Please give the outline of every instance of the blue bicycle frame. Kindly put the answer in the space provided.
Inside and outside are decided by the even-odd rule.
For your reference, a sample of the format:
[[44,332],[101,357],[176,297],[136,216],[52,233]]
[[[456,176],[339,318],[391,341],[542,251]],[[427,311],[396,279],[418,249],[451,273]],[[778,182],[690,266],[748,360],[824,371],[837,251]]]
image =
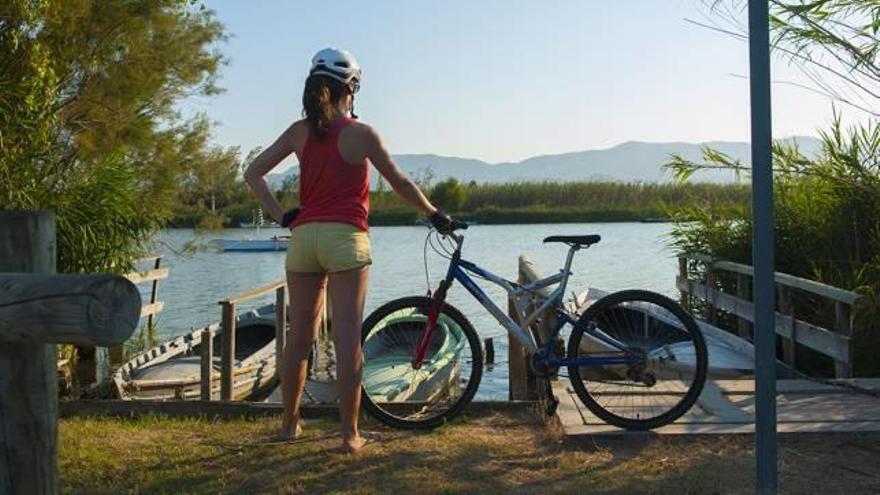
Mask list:
[[[594,325],[586,325],[578,321],[562,308],[561,302],[566,288],[574,253],[582,247],[571,244],[564,269],[557,273],[526,285],[521,286],[496,275],[467,260],[462,259],[460,254],[463,237],[456,234],[450,234],[457,244],[449,265],[446,277],[435,295],[435,300],[441,302],[445,299],[446,291],[454,279],[460,282],[476,300],[532,354],[536,364],[555,367],[568,366],[586,366],[625,365],[638,363],[641,359],[624,344],[603,332]],[[600,355],[572,358],[559,358],[551,357],[555,340],[561,330],[567,323],[575,327],[582,327],[584,332],[618,352],[610,351]],[[505,289],[517,310],[517,314],[523,316],[521,324],[516,322],[495,304],[475,282],[469,272],[498,285]],[[543,348],[539,349],[535,340],[527,329],[540,315],[553,308],[557,314],[556,324]],[[548,296],[539,295],[536,290],[558,284],[557,288]],[[538,307],[526,316],[526,311],[529,303]]]

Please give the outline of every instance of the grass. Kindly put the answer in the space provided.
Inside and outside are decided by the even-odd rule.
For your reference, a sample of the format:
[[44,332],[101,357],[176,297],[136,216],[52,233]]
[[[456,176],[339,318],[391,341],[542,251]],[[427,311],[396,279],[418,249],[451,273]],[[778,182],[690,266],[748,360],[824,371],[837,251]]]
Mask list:
[[[150,417],[138,419],[74,418],[60,421],[59,461],[62,493],[114,494],[181,493],[273,493],[286,494],[311,493],[417,493],[421,495],[448,493],[676,493],[753,493],[754,462],[751,437],[718,437],[706,440],[664,438],[636,445],[625,443],[601,447],[594,444],[574,445],[563,441],[555,425],[543,425],[527,414],[496,414],[467,417],[431,432],[419,433],[385,430],[383,442],[371,444],[358,457],[337,453],[337,423],[325,420],[308,421],[304,438],[295,443],[272,443],[271,438],[279,424],[278,418],[220,421]],[[876,470],[879,434],[783,437],[780,447],[780,481],[782,493],[864,493],[880,491],[880,477]],[[376,425],[366,424],[367,429],[377,430]]]

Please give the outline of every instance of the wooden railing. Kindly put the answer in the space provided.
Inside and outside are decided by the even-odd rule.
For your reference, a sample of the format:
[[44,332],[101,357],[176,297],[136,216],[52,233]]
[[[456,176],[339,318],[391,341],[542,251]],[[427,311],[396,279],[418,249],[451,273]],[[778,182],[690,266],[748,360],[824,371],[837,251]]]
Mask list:
[[[853,307],[861,301],[863,296],[853,292],[783,273],[775,273],[777,291],[777,310],[775,320],[775,331],[782,339],[783,360],[794,368],[796,364],[796,344],[801,345],[834,359],[836,378],[846,378],[852,375],[852,357]],[[755,272],[751,266],[715,259],[702,254],[690,254],[679,257],[679,273],[676,284],[685,302],[690,296],[704,301],[709,305],[706,316],[710,323],[717,323],[719,309],[737,317],[737,334],[750,340],[754,314],[753,304],[749,297],[752,277]],[[798,293],[807,294],[833,303],[835,318],[833,328],[826,328],[817,324],[804,321],[803,316],[795,314],[793,299]],[[733,294],[724,291],[719,280],[721,276],[734,277]],[[703,276],[698,280],[693,279],[691,267],[697,264],[704,267]]]
[[[278,280],[265,285],[226,299],[219,302],[221,309],[221,377],[220,398],[224,401],[233,401],[236,324],[236,306],[241,303],[264,295],[274,291],[276,296],[276,322],[275,326],[276,336],[276,373],[280,373],[281,358],[286,336],[287,308],[286,285],[284,280]],[[209,327],[203,330],[201,364],[201,394],[202,400],[211,400],[211,381],[213,365],[213,328]]]
[[57,364],[55,344],[76,344],[90,346],[115,346],[129,338],[137,323],[141,297],[136,287],[123,277],[105,274],[56,275],[56,238],[55,215],[49,211],[31,212],[0,212],[0,367],[3,371],[0,375],[0,493],[54,494],[58,492],[57,433],[58,395],[54,377]]
[[144,283],[152,282],[151,293],[149,300],[143,304],[140,314],[141,318],[147,317],[147,328],[152,328],[154,321],[154,315],[162,311],[164,307],[164,303],[158,300],[158,287],[159,281],[168,277],[169,273],[169,267],[161,267],[162,256],[158,255],[151,255],[138,260],[139,263],[147,263],[153,265],[152,269],[145,271],[139,271],[131,272],[125,275],[126,278],[136,285]]

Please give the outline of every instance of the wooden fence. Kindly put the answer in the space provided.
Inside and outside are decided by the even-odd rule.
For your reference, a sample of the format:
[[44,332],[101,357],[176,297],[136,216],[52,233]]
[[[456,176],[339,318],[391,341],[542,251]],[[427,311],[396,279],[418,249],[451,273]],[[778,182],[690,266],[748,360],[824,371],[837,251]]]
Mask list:
[[[112,368],[121,364],[125,361],[124,349],[123,345],[107,348],[100,348],[89,346],[76,346],[77,359],[77,382],[82,386],[92,385],[101,382]],[[161,266],[162,257],[158,255],[150,255],[136,261],[141,266],[146,265],[150,267],[145,270],[138,270],[122,275],[135,285],[151,283],[149,299],[144,299],[139,314],[141,321],[146,317],[146,328],[152,328],[155,321],[155,316],[163,310],[164,303],[158,300],[158,293],[159,281],[169,276],[169,268]],[[57,364],[63,380],[69,379],[65,369],[70,363],[66,360],[59,360]]]
[[90,346],[113,346],[121,344],[131,335],[137,323],[141,299],[136,287],[123,277],[106,274],[55,275],[56,237],[54,212],[46,211],[32,212],[0,212],[0,493],[54,494],[58,492],[57,465],[57,424],[58,406],[55,344],[63,343]]
[[[775,320],[775,331],[782,339],[783,360],[792,367],[796,366],[796,348],[799,344],[834,359],[836,378],[849,378],[852,374],[852,359],[853,307],[861,301],[863,296],[853,292],[783,273],[775,273],[777,291],[777,310]],[[751,339],[754,319],[753,303],[749,295],[754,271],[751,266],[711,258],[700,253],[679,256],[679,273],[676,284],[685,302],[692,296],[709,304],[706,317],[710,323],[717,323],[719,310],[735,316],[737,320],[737,332],[742,338]],[[793,299],[800,295],[809,295],[831,303],[834,308],[835,322],[832,328],[826,328],[815,323],[804,321],[805,316],[796,314]],[[723,284],[721,278],[733,279],[733,283]]]
[[[220,399],[224,401],[233,401],[234,380],[235,372],[236,308],[240,303],[265,295],[274,291],[276,298],[276,321],[275,325],[276,339],[276,373],[280,372],[281,357],[286,337],[287,317],[287,306],[286,285],[284,280],[278,280],[265,285],[226,299],[219,302],[221,309],[221,369],[220,378],[221,384]],[[204,330],[202,339],[201,368],[201,394],[202,400],[211,400],[211,381],[213,366],[213,329],[209,327]]]
[[141,258],[138,262],[152,265],[152,269],[144,271],[137,271],[126,274],[125,277],[136,285],[147,283],[152,283],[150,298],[142,305],[140,317],[147,317],[147,328],[151,328],[154,323],[154,316],[163,310],[165,304],[158,300],[158,291],[159,281],[168,277],[169,273],[169,267],[161,267],[162,256],[158,255],[152,255],[147,257]]

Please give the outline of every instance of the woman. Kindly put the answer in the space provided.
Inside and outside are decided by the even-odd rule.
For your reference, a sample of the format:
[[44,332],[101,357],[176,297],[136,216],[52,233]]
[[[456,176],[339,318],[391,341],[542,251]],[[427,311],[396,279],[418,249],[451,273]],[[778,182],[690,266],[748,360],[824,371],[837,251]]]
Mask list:
[[[361,70],[353,56],[346,51],[328,47],[315,54],[303,94],[303,119],[295,122],[248,166],[245,177],[265,210],[282,225],[292,228],[290,248],[285,263],[290,299],[290,329],[280,365],[284,412],[280,437],[293,440],[301,434],[299,407],[306,377],[309,349],[316,338],[322,307],[321,293],[329,277],[328,295],[331,303],[342,436],[342,450],[351,453],[359,451],[365,443],[358,430],[362,362],[360,336],[371,251],[367,220],[369,205],[369,162],[373,164],[399,195],[430,218],[436,228],[443,230],[453,221],[433,206],[420,190],[396,165],[374,129],[353,119],[353,99],[360,86]],[[291,153],[296,153],[300,168],[300,207],[285,214],[263,177]]]

